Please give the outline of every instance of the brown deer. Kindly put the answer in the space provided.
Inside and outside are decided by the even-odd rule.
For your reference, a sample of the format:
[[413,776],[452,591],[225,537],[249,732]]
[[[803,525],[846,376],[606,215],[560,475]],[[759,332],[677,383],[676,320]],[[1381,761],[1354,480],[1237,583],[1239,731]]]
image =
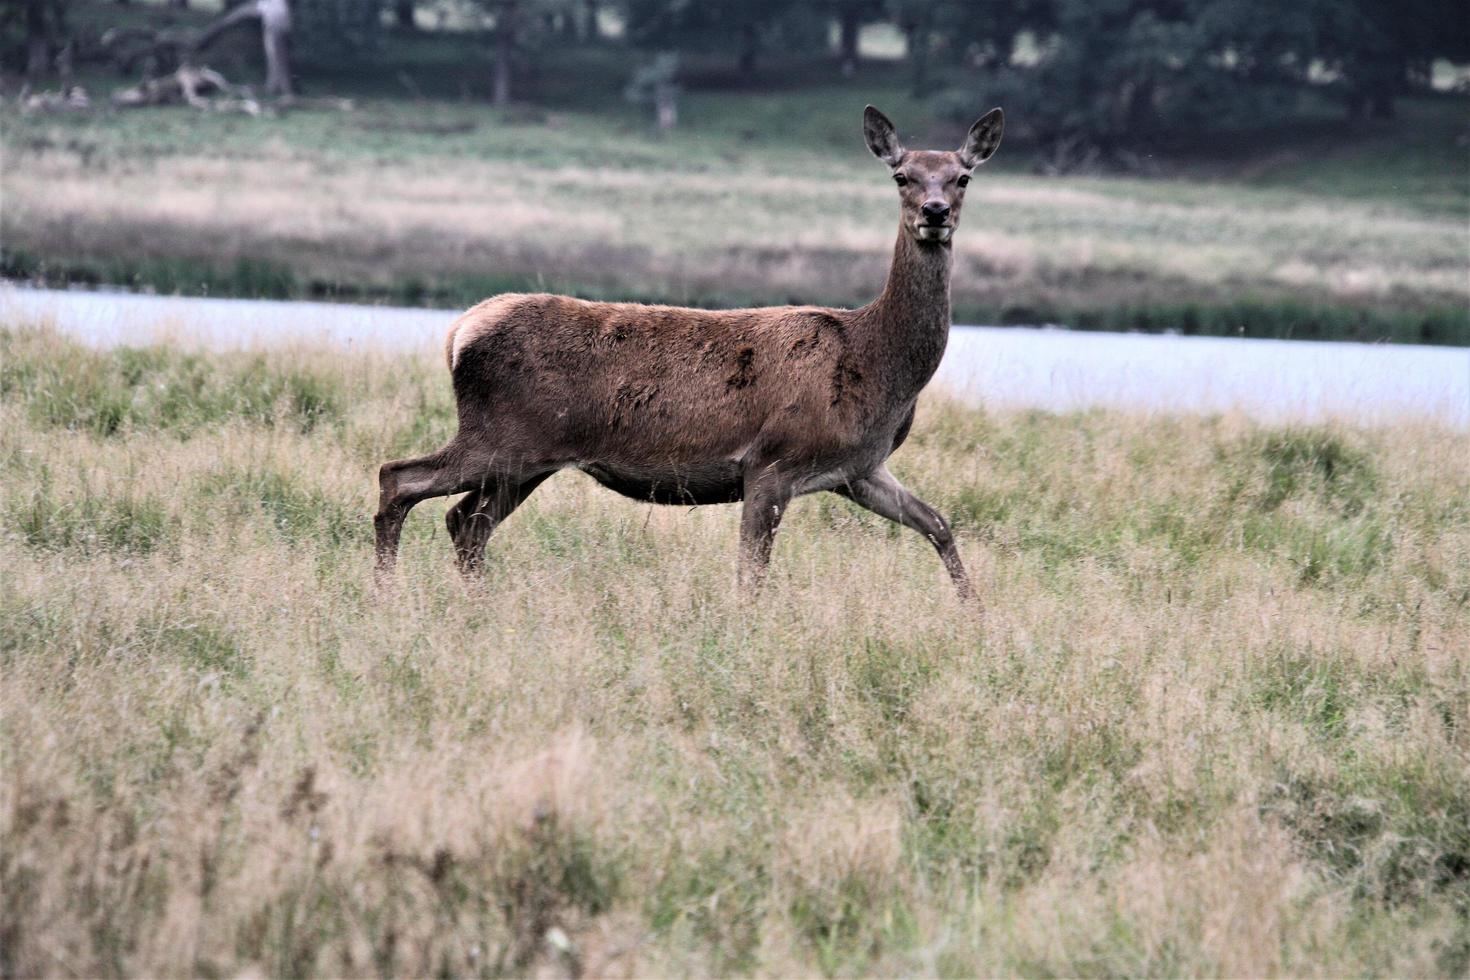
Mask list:
[[427,498],[469,491],[446,515],[461,569],[476,570],[493,530],[553,472],[574,466],[620,494],[646,502],[692,505],[742,502],[739,579],[751,591],[760,584],[780,519],[793,496],[831,490],[892,521],[919,531],[933,544],[963,597],[973,594],[950,529],[937,512],[902,486],[884,465],[910,431],[918,395],[939,366],[950,327],[951,244],[971,172],[994,153],[1002,137],[1003,113],[996,108],[977,120],[958,151],[907,151],[887,118],[870,105],[863,116],[866,144],[890,169],[901,201],[901,220],[891,267],[882,295],[859,310],[779,307],[722,311],[586,301],[555,295],[501,294],[474,307],[455,320],[446,339],[446,354],[458,408],[458,432],[445,447],[427,456],[388,462],[380,470],[381,505],[375,518],[377,568],[384,574],[394,566],[403,522],[411,507]]

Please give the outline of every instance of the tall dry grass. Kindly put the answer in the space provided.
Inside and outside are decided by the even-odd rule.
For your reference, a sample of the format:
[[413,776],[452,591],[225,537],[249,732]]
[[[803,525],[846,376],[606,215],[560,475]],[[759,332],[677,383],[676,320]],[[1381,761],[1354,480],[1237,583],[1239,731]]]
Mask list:
[[782,529],[769,588],[755,605],[733,597],[734,510],[641,507],[573,475],[555,477],[496,535],[483,579],[458,579],[435,504],[411,516],[396,589],[375,592],[368,575],[375,464],[440,442],[453,423],[439,363],[316,350],[200,356],[162,348],[95,353],[33,328],[0,332],[0,750],[0,971],[7,975],[222,974],[1348,974],[1464,975],[1470,952],[1470,438],[1435,426],[1265,428],[1242,418],[983,412],[929,396],[894,470],[954,518],[988,608],[980,618],[959,607],[929,546],[831,497],[801,499]]

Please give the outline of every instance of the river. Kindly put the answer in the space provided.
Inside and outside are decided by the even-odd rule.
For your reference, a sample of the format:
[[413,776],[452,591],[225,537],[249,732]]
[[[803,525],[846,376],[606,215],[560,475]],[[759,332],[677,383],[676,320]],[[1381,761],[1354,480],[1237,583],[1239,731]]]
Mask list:
[[[1384,425],[1421,418],[1470,429],[1470,348],[1079,332],[1051,328],[956,326],[935,383],[966,400],[995,408],[1029,407],[1061,412],[1098,406],[1166,413],[1239,411],[1267,421],[1315,421],[1330,418]],[[103,346],[164,341],[185,346],[230,349],[297,344],[328,344],[350,349],[437,351],[453,314],[449,311],[305,302],[164,297],[115,292],[56,291],[6,285],[0,288],[0,324],[46,323],[86,343]]]

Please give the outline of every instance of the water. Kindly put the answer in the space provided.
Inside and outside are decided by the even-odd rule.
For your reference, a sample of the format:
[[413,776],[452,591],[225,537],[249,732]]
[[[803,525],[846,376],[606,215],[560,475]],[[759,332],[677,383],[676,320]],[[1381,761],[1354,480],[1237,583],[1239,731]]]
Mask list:
[[[936,383],[966,400],[996,407],[1029,407],[1060,411],[1100,406],[1159,412],[1217,412],[1235,410],[1273,421],[1337,418],[1374,424],[1424,418],[1470,429],[1470,349],[1461,348],[1073,332],[1060,329],[956,326]],[[123,293],[60,291],[7,287],[0,291],[0,323],[47,322],[83,341],[101,346],[164,341],[219,350],[293,344],[332,344],[351,349],[438,351],[453,314],[447,311],[299,302],[157,297]]]

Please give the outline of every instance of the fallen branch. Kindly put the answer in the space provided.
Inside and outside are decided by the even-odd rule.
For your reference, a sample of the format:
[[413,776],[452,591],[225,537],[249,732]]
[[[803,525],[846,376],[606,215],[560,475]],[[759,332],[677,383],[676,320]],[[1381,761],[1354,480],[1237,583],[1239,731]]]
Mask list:
[[[234,86],[222,74],[210,68],[185,65],[163,77],[144,80],[136,85],[117,90],[111,97],[111,104],[116,108],[124,109],[183,104],[205,111],[238,112],[253,116],[275,115],[278,110],[288,108],[348,112],[355,110],[355,103],[349,99],[330,97],[290,97],[271,103],[263,103],[255,98],[248,86]],[[46,108],[87,108],[85,92],[81,92],[82,105]]]
[[[262,109],[260,103],[245,90],[233,86],[218,72],[208,68],[183,65],[171,74],[160,78],[146,80],[134,86],[116,91],[111,98],[112,105],[118,108],[135,108],[184,103],[201,110],[242,112],[252,116],[260,116]],[[218,92],[223,98],[205,98],[207,93]]]

